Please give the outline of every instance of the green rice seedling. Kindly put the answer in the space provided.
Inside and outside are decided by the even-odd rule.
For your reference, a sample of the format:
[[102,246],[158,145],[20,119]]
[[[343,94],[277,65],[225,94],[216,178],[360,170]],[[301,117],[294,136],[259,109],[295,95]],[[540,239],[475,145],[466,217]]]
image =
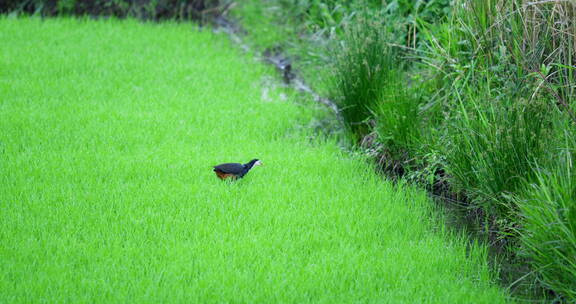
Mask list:
[[[344,153],[333,140],[310,141],[311,130],[306,128],[314,113],[306,103],[262,98],[262,78],[273,72],[244,55],[226,37],[174,22],[155,24],[124,20],[27,19],[0,18],[0,162],[0,303],[52,302],[285,303],[417,303],[505,303],[508,292],[494,285],[485,246],[469,242],[464,236],[449,232],[432,208],[426,193],[402,183],[394,184],[381,179],[364,158]],[[247,161],[259,157],[266,165],[235,183],[220,182],[210,167],[223,162]]]

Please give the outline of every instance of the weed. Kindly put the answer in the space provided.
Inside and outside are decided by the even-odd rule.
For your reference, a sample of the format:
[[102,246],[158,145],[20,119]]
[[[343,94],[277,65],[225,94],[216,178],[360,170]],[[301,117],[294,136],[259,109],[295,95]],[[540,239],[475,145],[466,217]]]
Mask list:
[[488,92],[475,90],[467,92],[460,101],[460,108],[459,115],[452,117],[447,130],[447,137],[450,141],[445,150],[448,173],[453,177],[453,183],[459,191],[463,191],[480,200],[486,209],[505,218],[512,215],[514,208],[501,202],[506,202],[505,196],[516,192],[524,180],[534,178],[534,173],[531,166],[533,162],[543,158],[545,151],[546,143],[549,139],[549,116],[547,106],[534,102],[529,103],[525,101],[510,98],[505,95],[499,100]]
[[574,169],[575,138],[571,131],[565,132],[563,148],[554,157],[554,161],[548,166],[537,165],[534,169],[537,173],[535,181],[519,194],[516,202],[520,209],[520,215],[522,219],[522,226],[520,230],[520,237],[523,247],[521,253],[528,258],[534,270],[539,276],[542,284],[572,302],[576,301],[576,234],[576,173]]
[[119,0],[108,1],[86,0],[8,0],[0,3],[0,13],[13,13],[38,14],[44,16],[71,15],[109,16],[120,17],[129,17],[147,20],[161,20],[166,19],[189,20],[194,20],[202,22],[208,21],[212,18],[226,13],[231,2],[227,1],[213,0],[191,0],[187,1],[175,0],[151,0],[141,1]]
[[351,27],[346,29],[346,33],[341,46],[338,51],[333,72],[333,94],[337,97],[342,115],[348,126],[359,139],[370,131],[368,122],[374,111],[378,111],[379,103],[385,96],[385,90],[388,86],[395,87],[402,80],[397,78],[399,72],[398,61],[399,57],[396,48],[389,46],[389,36],[384,25],[376,22],[369,21],[363,18],[359,18],[358,23]]

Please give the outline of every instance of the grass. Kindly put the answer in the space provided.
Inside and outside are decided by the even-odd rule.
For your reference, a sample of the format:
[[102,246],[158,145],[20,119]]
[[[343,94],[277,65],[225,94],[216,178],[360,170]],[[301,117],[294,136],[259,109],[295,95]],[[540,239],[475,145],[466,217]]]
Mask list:
[[514,204],[507,201],[506,197],[519,192],[526,180],[531,180],[535,173],[532,169],[532,164],[546,155],[545,143],[550,140],[550,133],[547,129],[550,123],[549,118],[552,114],[547,106],[526,100],[509,98],[499,100],[488,92],[477,92],[483,90],[478,88],[463,95],[469,100],[461,101],[461,109],[459,114],[450,124],[448,131],[450,135],[450,143],[445,148],[446,162],[454,181],[454,187],[463,192],[467,192],[470,198],[480,200],[477,202],[492,214],[497,214],[509,219],[515,216]]
[[519,203],[525,224],[520,237],[524,246],[524,254],[529,257],[534,269],[538,271],[542,284],[548,288],[556,291],[565,296],[566,300],[572,302],[576,301],[576,263],[573,259],[576,255],[576,202],[574,198],[576,187],[575,182],[576,178],[572,167],[573,155],[565,155],[566,162],[558,166],[554,172],[543,172],[538,175],[538,182],[525,192],[528,192]]
[[[365,160],[344,154],[332,140],[309,142],[305,125],[313,114],[310,104],[261,100],[261,81],[271,72],[240,54],[225,37],[198,30],[188,24],[144,24],[129,20],[17,19],[1,18],[0,51],[0,259],[0,302],[273,302],[381,302],[490,303],[505,302],[506,293],[493,285],[484,248],[446,231],[424,193],[402,184],[395,186],[378,178]],[[236,184],[218,181],[209,166],[226,161],[247,161],[255,156],[268,165],[257,168]]]
[[[572,1],[487,0],[377,1],[335,2],[330,0],[300,1],[273,0],[267,1],[253,0],[243,7],[259,6],[262,18],[254,17],[256,10],[248,11],[250,31],[269,44],[275,40],[303,64],[294,65],[309,82],[316,83],[327,78],[332,80],[330,84],[315,86],[318,91],[338,101],[344,122],[348,125],[352,139],[390,176],[415,181],[438,195],[459,201],[467,210],[464,221],[468,221],[481,239],[487,236],[504,254],[502,281],[513,282],[515,294],[533,300],[574,302],[576,265],[572,256],[576,246],[573,219],[570,215],[573,174],[571,169],[576,115],[574,111],[576,26],[576,3]],[[259,27],[255,19],[267,25]]]
[[563,143],[552,143],[555,153],[546,165],[535,165],[534,169],[537,173],[537,181],[528,185],[521,196],[516,197],[524,225],[520,231],[520,236],[523,246],[522,254],[529,258],[532,267],[538,274],[537,280],[549,289],[554,290],[565,297],[566,302],[576,302],[576,263],[573,259],[576,255],[576,202],[573,197],[576,192],[576,175],[573,167],[575,154],[574,137],[570,126],[558,124],[554,126],[565,131]]
[[386,89],[391,87],[390,91],[394,91],[399,81],[395,77],[399,75],[395,62],[399,57],[395,49],[387,45],[387,35],[380,23],[367,20],[363,18],[359,18],[358,24],[347,29],[341,47],[337,51],[338,56],[335,61],[332,78],[334,95],[337,99],[341,114],[349,129],[353,134],[358,135],[358,141],[370,131],[368,121],[376,110],[381,99],[386,99]]
[[[448,142],[446,170],[452,177],[452,185],[475,200],[474,204],[496,217],[500,236],[511,241],[509,251],[516,262],[529,264],[532,268],[515,282],[528,288],[527,294],[537,294],[542,286],[551,291],[545,297],[552,301],[574,302],[576,265],[573,255],[576,245],[573,228],[574,224],[569,211],[573,203],[569,197],[573,194],[571,169],[574,137],[574,86],[576,79],[573,73],[575,62],[573,57],[576,28],[574,21],[575,3],[563,1],[495,1],[467,0],[465,6],[459,6],[447,29],[455,33],[438,48],[432,47],[430,53],[444,58],[442,72],[454,81],[446,84],[447,99],[467,106],[448,108],[453,114],[448,122],[443,141]],[[435,46],[436,40],[433,36],[430,44]]]
[[201,23],[208,21],[212,18],[225,14],[231,2],[216,0],[189,0],[185,1],[175,0],[145,0],[137,2],[126,0],[100,1],[95,0],[5,0],[0,5],[0,13],[17,14],[31,14],[45,16],[90,16],[126,18],[136,18],[142,20],[195,20]]

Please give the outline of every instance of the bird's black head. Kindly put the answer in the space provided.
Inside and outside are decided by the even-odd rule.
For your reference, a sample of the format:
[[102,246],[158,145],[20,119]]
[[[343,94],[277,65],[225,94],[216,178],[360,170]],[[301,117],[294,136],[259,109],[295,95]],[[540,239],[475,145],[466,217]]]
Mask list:
[[251,168],[254,166],[258,166],[263,165],[261,161],[258,159],[254,159],[252,160],[246,164],[245,165],[246,167]]

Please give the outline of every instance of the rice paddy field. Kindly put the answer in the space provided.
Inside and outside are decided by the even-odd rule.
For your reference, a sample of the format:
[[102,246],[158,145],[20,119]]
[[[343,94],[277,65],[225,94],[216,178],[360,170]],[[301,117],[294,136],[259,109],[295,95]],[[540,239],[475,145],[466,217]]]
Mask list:
[[[506,291],[496,285],[488,265],[485,248],[447,230],[424,192],[401,184],[394,185],[377,176],[365,160],[346,154],[331,140],[310,140],[311,131],[306,127],[315,114],[314,105],[294,100],[262,99],[262,80],[274,73],[237,49],[226,37],[182,23],[143,24],[136,21],[17,18],[0,18],[0,230],[0,303],[61,302],[110,302],[263,303],[499,303],[510,301]],[[253,158],[260,158],[265,166],[256,168],[243,179],[233,183],[219,181],[210,167],[222,162],[246,162]]]

